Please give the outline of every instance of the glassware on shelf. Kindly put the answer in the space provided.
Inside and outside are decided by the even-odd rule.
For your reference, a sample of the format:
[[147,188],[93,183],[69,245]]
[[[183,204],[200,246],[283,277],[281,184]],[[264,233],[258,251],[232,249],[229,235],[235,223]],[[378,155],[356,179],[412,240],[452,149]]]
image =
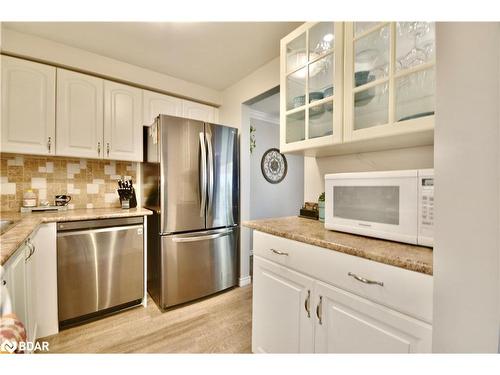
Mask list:
[[395,82],[396,90],[395,101],[395,120],[399,122],[416,118],[433,115],[435,108],[435,68],[430,68],[397,78]]
[[389,71],[390,31],[389,26],[387,25],[370,33],[355,41],[354,44],[354,72],[367,71],[377,79],[379,79],[387,76]]
[[[326,102],[328,103],[313,106],[309,108],[309,139],[321,137],[331,135],[333,134],[333,101]],[[324,111],[328,104],[328,106],[332,109],[328,111]]]
[[305,104],[306,80],[307,71],[307,67],[305,67],[287,76],[286,81],[286,109],[289,110],[299,107]]
[[325,53],[333,48],[335,39],[334,26],[333,22],[319,22],[309,30],[309,61]]
[[286,66],[287,72],[293,71],[303,65],[307,62],[306,39],[306,33],[303,33],[294,39],[286,45]]
[[361,103],[366,102],[361,105],[355,105],[354,110],[354,130],[358,130],[388,123],[388,105],[389,101],[388,88],[388,81],[365,90],[360,91],[355,94],[355,102]]
[[305,111],[301,109],[301,111],[286,115],[286,143],[291,143],[304,140],[305,138]]
[[396,71],[411,68],[429,62],[434,61],[435,57],[435,27],[434,23],[424,22],[396,22]]

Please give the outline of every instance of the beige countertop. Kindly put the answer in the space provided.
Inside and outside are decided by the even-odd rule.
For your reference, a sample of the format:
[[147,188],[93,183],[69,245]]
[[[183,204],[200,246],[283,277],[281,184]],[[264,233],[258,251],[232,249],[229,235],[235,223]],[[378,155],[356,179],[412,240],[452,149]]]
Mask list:
[[274,235],[301,242],[337,251],[394,266],[426,274],[433,275],[433,252],[431,248],[424,247],[354,235],[325,229],[323,223],[319,221],[297,217],[284,217],[279,218],[244,221],[242,225],[249,228]]
[[16,223],[0,236],[0,265],[3,265],[22,244],[35,229],[42,223],[72,221],[83,220],[112,218],[141,216],[153,214],[150,210],[139,208],[130,209],[112,208],[101,208],[97,209],[81,209],[53,212],[47,212],[27,213],[23,214],[14,212],[4,212],[0,213],[0,218],[6,220],[12,220]]

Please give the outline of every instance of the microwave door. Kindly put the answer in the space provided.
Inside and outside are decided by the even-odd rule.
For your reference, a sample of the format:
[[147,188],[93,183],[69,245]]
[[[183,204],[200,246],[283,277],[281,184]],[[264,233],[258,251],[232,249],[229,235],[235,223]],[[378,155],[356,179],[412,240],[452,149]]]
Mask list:
[[417,243],[417,183],[416,176],[381,178],[343,178],[327,180],[326,185],[327,194],[325,212],[326,228],[363,235],[410,243]]

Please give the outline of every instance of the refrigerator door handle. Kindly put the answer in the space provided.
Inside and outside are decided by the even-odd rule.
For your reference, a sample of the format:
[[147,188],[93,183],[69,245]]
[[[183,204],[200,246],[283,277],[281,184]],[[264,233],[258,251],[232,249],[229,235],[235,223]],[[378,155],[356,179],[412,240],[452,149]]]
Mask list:
[[207,177],[207,163],[206,165],[207,155],[205,145],[205,140],[204,133],[200,131],[199,135],[199,139],[201,151],[200,162],[200,167],[201,177],[199,178],[200,200],[200,217],[203,217],[205,214],[206,203]]
[[201,241],[214,239],[229,235],[233,232],[233,228],[222,231],[218,231],[214,233],[210,234],[200,235],[196,236],[190,235],[187,236],[179,235],[172,237],[172,241],[180,243]]
[[212,208],[213,199],[214,181],[214,160],[212,142],[210,133],[207,133],[206,135],[208,154],[209,171],[208,176],[208,211],[210,212]]

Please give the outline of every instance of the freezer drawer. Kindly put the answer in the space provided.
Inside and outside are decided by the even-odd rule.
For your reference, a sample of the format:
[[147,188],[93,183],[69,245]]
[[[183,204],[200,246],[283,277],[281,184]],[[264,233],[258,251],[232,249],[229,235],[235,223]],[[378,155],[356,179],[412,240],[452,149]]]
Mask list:
[[218,292],[236,285],[238,276],[237,266],[238,256],[239,231],[238,227],[226,228],[192,233],[162,236],[161,241],[162,286],[161,299],[161,308],[166,308]]
[[[94,224],[88,222],[87,229],[80,229],[67,223],[58,225],[57,246],[58,292],[58,308],[60,324],[72,323],[76,318],[80,318],[142,299],[144,292],[143,268],[144,263],[143,238],[143,225],[139,224],[96,228]],[[115,219],[105,221],[111,225],[121,223]]]

